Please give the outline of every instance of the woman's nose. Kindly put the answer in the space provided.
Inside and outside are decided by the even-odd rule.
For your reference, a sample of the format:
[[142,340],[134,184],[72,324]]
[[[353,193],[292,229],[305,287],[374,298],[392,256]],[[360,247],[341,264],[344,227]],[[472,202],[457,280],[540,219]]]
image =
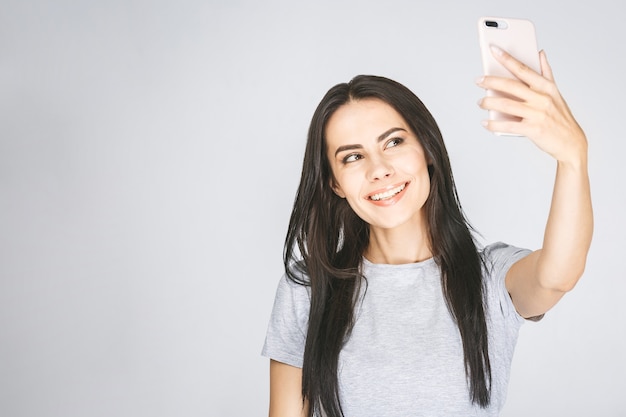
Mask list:
[[369,180],[374,181],[383,179],[392,176],[394,172],[392,165],[387,161],[383,158],[371,158],[370,161],[369,171],[368,174]]

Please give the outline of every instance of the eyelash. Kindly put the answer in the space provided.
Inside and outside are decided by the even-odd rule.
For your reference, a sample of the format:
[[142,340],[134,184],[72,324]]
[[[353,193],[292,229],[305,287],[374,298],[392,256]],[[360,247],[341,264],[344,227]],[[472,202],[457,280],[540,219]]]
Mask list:
[[[364,157],[360,154],[356,153],[352,153],[347,155],[342,159],[342,163],[344,164],[348,164],[354,162],[363,158]],[[397,137],[389,140],[385,143],[385,149],[392,147],[396,147],[404,142],[404,138]],[[393,145],[391,146],[390,145],[393,143]]]
[[[342,163],[345,164],[347,164],[363,158],[364,157],[360,154],[354,153],[347,155],[342,159]],[[356,159],[350,160],[354,157],[356,157]]]
[[395,137],[397,138],[393,138],[388,141],[385,146],[385,149],[389,148],[389,146],[387,146],[393,142],[395,142],[396,143],[392,146],[394,147],[399,145],[404,142],[404,139],[399,137]]

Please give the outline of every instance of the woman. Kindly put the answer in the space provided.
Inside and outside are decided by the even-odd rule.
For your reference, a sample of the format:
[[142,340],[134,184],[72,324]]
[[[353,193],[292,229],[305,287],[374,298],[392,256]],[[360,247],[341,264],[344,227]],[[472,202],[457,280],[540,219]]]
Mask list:
[[593,225],[587,166],[587,141],[559,93],[544,52],[540,53],[542,74],[538,74],[498,48],[493,48],[494,57],[519,79],[484,77],[476,82],[482,88],[500,91],[513,98],[484,97],[479,107],[516,116],[515,120],[484,122],[486,130],[525,136],[558,161],[554,191],[542,248],[534,252],[499,243],[478,249],[459,204],[444,143],[434,119],[417,97],[400,84],[380,77],[361,76],[332,88],[318,106],[310,126],[301,179],[285,244],[284,258],[286,273],[279,285],[263,353],[270,358],[270,416],[441,416],[498,415],[505,399],[511,361],[519,327],[525,319],[537,319],[554,306],[582,275],[591,239]]

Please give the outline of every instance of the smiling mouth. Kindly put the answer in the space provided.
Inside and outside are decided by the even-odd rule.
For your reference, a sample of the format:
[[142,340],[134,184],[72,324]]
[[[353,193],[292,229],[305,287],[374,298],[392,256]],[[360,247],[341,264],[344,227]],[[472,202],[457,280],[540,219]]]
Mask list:
[[399,193],[404,190],[407,184],[406,183],[399,186],[384,192],[375,194],[369,197],[370,200],[375,201],[387,200],[393,197]]

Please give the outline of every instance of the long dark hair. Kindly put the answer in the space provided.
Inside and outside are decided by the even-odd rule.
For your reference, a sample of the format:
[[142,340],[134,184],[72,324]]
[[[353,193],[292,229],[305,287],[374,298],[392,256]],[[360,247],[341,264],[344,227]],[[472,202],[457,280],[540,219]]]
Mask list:
[[382,100],[392,106],[405,120],[424,148],[429,164],[430,194],[425,204],[433,256],[441,271],[443,294],[449,310],[458,327],[463,345],[465,369],[471,402],[485,408],[490,402],[491,377],[480,258],[470,227],[461,209],[446,149],[439,129],[433,117],[421,101],[406,86],[382,77],[361,75],[346,83],[336,85],[327,92],[314,113],[309,129],[301,177],[286,237],[283,257],[286,272],[293,281],[311,287],[310,311],[303,363],[302,392],[304,401],[308,402],[310,417],[323,410],[329,417],[342,417],[337,374],[339,354],[352,329],[357,296],[363,281],[360,271],[363,253],[369,242],[369,226],[355,214],[346,201],[335,194],[331,188],[332,173],[327,156],[325,132],[327,122],[337,109],[350,101],[371,98]]

